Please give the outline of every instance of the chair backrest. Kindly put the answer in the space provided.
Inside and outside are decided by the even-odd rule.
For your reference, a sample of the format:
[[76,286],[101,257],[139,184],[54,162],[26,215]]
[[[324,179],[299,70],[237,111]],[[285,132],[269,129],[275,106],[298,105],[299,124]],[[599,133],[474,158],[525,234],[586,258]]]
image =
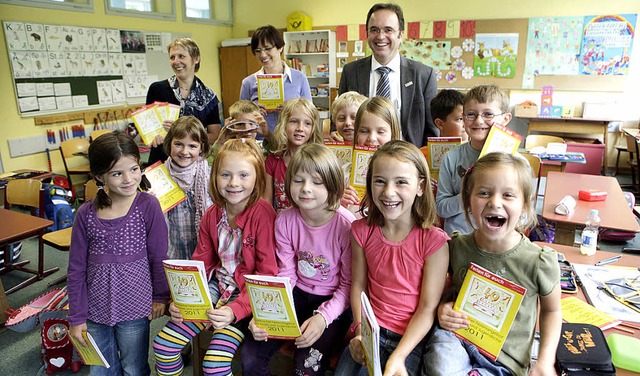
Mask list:
[[29,207],[34,215],[37,208],[40,216],[44,216],[43,204],[44,192],[42,189],[42,184],[39,180],[29,179],[15,179],[8,182],[5,188],[5,208],[10,209],[11,205],[19,205]]
[[638,142],[639,140],[635,137],[629,134],[625,133],[625,139],[627,147],[627,151],[631,153],[637,153],[638,151]]
[[323,137],[329,137],[330,134],[331,120],[327,118],[322,120],[322,127]]
[[90,179],[85,183],[84,192],[84,197],[85,201],[96,197],[98,190],[97,184],[96,183],[94,179]]
[[541,161],[539,157],[538,156],[527,153],[522,153],[521,155],[526,159],[527,159],[531,168],[533,178],[538,178],[540,177],[540,173]]
[[556,136],[542,135],[530,135],[526,137],[525,146],[525,150],[531,150],[533,147],[540,146],[546,147],[550,142],[557,143],[564,143],[564,139],[560,137]]
[[90,140],[93,141],[101,135],[111,133],[112,131],[108,129],[104,129],[100,130],[96,130],[91,132],[90,135]]
[[74,139],[67,140],[60,143],[60,149],[64,159],[68,159],[74,157],[74,153],[79,153],[87,151],[89,146],[89,141],[85,138],[76,138]]

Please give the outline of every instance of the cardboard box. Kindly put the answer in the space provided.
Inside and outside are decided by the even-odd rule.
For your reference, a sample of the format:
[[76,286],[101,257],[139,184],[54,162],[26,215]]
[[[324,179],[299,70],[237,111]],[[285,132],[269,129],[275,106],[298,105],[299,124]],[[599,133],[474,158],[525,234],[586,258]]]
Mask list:
[[539,113],[537,105],[516,105],[515,108],[515,116],[518,117],[538,117]]

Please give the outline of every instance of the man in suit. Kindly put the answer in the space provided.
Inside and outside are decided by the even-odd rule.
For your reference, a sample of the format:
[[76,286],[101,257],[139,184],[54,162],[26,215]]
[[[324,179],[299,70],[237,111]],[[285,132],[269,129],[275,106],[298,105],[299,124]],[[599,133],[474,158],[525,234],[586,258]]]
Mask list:
[[368,43],[373,55],[350,63],[343,68],[339,89],[339,94],[349,91],[356,91],[368,97],[380,95],[378,87],[383,74],[377,69],[382,66],[389,68],[386,95],[400,112],[400,119],[403,138],[419,147],[425,146],[427,137],[438,137],[439,131],[431,117],[430,102],[437,94],[437,82],[433,69],[422,64],[399,55],[398,49],[403,37],[405,23],[401,7],[395,4],[384,4],[380,3],[374,5],[369,11],[367,17],[367,27]]

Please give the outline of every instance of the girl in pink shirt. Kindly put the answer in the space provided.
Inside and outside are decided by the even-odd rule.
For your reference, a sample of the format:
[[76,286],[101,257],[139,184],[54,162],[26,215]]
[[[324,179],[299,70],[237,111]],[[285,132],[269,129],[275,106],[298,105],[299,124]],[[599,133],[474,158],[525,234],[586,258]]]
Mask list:
[[361,370],[364,359],[361,332],[361,310],[360,295],[364,291],[367,295],[380,327],[380,363],[385,375],[407,374],[419,375],[425,336],[431,329],[445,283],[449,256],[447,242],[449,238],[442,230],[434,226],[436,220],[435,201],[429,185],[429,171],[424,157],[417,147],[406,141],[391,141],[379,148],[370,160],[366,179],[367,191],[361,207],[365,217],[352,223],[352,275],[351,304],[354,320],[353,328],[355,335],[341,357],[335,376],[357,375]]
[[322,143],[322,131],[320,125],[319,114],[315,106],[308,98],[296,98],[287,101],[283,105],[279,120],[272,135],[269,146],[270,152],[265,161],[266,175],[266,188],[262,197],[268,202],[273,203],[276,212],[280,212],[291,205],[285,193],[285,178],[288,164],[295,153],[300,147],[308,143]]
[[[342,342],[349,325],[348,313],[351,278],[351,257],[350,228],[355,216],[339,204],[344,188],[343,174],[336,156],[326,147],[319,144],[309,144],[301,147],[292,158],[286,176],[286,194],[293,206],[278,214],[275,225],[276,251],[280,276],[290,278],[293,288],[294,303],[302,335],[295,340],[294,375],[324,375],[332,354]],[[252,320],[249,325],[253,338],[248,338],[242,350],[242,363],[243,375],[269,375],[269,360],[286,341],[272,339],[267,341],[267,330],[257,327]]]

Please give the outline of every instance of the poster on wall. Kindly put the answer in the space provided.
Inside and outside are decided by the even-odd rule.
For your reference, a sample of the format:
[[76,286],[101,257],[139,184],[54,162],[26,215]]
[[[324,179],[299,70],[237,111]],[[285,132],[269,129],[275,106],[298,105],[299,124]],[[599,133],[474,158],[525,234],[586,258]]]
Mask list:
[[587,75],[627,75],[637,17],[636,13],[621,15],[589,16],[584,18],[584,25],[581,51],[579,64],[580,68],[580,74]]
[[451,69],[452,64],[451,57],[451,41],[424,41],[413,39],[404,39],[399,49],[401,55],[407,58],[421,63],[436,69],[443,70]]
[[484,77],[509,78],[515,77],[519,34],[515,33],[501,33],[499,34],[476,34],[476,41],[474,61],[474,72],[475,76]]
[[534,77],[540,75],[577,75],[579,71],[579,59],[583,28],[583,17],[540,17],[529,19],[527,38],[527,44],[523,82],[523,88],[533,88]]

